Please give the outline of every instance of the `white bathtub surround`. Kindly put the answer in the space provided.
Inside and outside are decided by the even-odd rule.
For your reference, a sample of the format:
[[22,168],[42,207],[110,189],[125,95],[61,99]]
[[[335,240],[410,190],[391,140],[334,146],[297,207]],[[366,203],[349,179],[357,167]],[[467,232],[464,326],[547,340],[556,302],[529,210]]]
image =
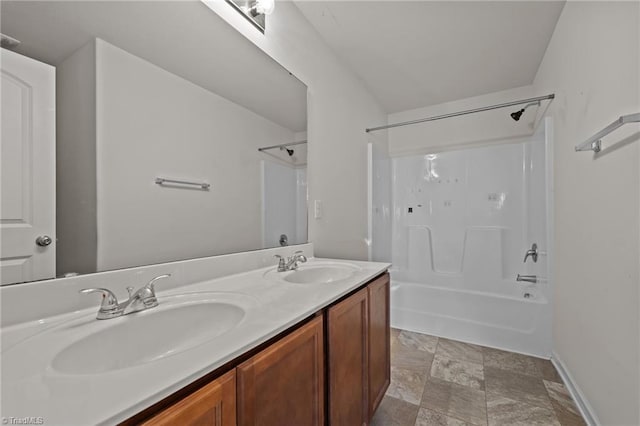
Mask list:
[[[353,274],[348,278],[328,284],[297,284],[288,282],[273,272],[275,268],[273,253],[288,255],[301,248],[311,257],[312,245],[265,250],[141,268],[137,271],[116,271],[72,278],[57,283],[41,282],[2,288],[3,317],[9,317],[15,325],[2,327],[3,415],[15,417],[39,415],[52,424],[114,424],[129,417],[267,340],[331,303],[387,269],[389,265],[384,263],[330,261],[311,258],[306,266],[333,264],[344,264]],[[99,285],[117,290],[119,285],[133,284],[129,279],[135,278],[136,285],[145,283],[147,277],[168,272],[173,274],[164,290],[158,282],[160,307],[173,296],[188,293],[208,292],[201,297],[236,297],[241,299],[246,314],[235,328],[216,339],[154,361],[131,367],[94,374],[87,372],[80,374],[69,371],[83,367],[71,366],[63,357],[54,362],[56,354],[69,345],[87,335],[89,329],[96,330],[135,319],[131,316],[101,321],[95,320],[99,298],[86,296],[81,306],[65,306],[67,312],[54,317],[50,310],[40,309],[40,314],[18,317],[16,309],[9,313],[3,308],[19,303],[33,310],[41,307],[36,303],[29,304],[29,297],[44,297],[32,287],[38,286],[51,298],[46,305],[69,299],[75,300],[79,288]],[[136,345],[135,336],[131,336],[123,345]],[[48,286],[57,288],[55,292],[44,291]],[[147,310],[135,315],[143,316],[154,310]],[[37,333],[47,327],[47,332]]]
[[[506,144],[392,159],[393,222],[392,325],[396,327],[547,358],[551,356],[551,292],[547,267],[545,122],[526,142],[518,141]],[[535,264],[530,257],[524,264],[524,255],[534,242],[542,253]],[[518,274],[537,275],[539,280],[535,284],[515,281]]]
[[387,131],[381,131],[368,133],[371,156],[369,176],[371,188],[370,204],[371,238],[371,261],[391,261],[392,239],[392,192],[391,169],[392,162],[389,156],[389,151]]

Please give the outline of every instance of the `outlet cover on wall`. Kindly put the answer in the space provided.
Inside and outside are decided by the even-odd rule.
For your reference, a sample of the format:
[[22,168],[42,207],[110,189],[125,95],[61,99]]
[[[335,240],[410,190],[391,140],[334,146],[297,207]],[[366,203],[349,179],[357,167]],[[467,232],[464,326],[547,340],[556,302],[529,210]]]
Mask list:
[[319,219],[322,218],[322,201],[320,200],[314,200],[314,217],[315,219]]

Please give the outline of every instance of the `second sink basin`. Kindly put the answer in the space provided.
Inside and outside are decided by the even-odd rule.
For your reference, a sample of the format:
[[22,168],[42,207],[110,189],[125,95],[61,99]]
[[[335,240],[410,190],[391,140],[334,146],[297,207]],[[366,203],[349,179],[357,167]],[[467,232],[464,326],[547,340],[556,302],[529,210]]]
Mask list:
[[178,295],[160,299],[159,307],[114,319],[99,321],[100,329],[87,335],[61,350],[54,358],[51,365],[58,372],[72,374],[97,374],[125,368],[150,362],[187,350],[212,339],[236,327],[244,318],[246,311],[232,296],[213,293],[195,293],[190,295]]
[[347,279],[357,272],[360,268],[354,265],[348,263],[328,262],[315,262],[311,261],[310,263],[301,265],[297,270],[285,272],[270,271],[266,273],[269,277],[283,280],[287,282],[298,284],[326,284]]
[[328,283],[345,279],[350,277],[356,270],[346,267],[324,266],[311,266],[309,267],[303,267],[287,275],[283,280],[294,283],[306,284],[311,283]]

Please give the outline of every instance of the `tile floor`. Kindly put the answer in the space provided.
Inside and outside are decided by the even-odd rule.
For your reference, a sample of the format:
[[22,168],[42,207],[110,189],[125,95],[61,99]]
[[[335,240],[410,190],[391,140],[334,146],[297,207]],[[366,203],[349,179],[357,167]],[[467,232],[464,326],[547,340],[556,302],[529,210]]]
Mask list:
[[506,425],[560,425],[565,426],[586,425],[572,399],[550,361],[417,333],[392,329],[391,348],[391,384],[372,422],[372,426],[459,426],[474,425],[483,426]]

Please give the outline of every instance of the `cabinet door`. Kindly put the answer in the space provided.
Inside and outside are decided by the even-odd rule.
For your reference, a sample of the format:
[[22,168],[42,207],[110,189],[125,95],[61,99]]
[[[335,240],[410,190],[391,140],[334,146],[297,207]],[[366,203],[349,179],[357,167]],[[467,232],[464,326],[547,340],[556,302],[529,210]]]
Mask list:
[[369,396],[369,420],[372,416],[379,405],[390,383],[390,309],[389,298],[390,284],[389,275],[385,274],[371,283],[368,287],[369,307]]
[[356,426],[368,423],[369,412],[367,383],[368,379],[368,289],[364,288],[348,298],[328,309],[329,402],[329,409],[330,425],[335,426]]
[[324,424],[324,363],[323,340],[323,318],[319,316],[242,364],[237,368],[238,386],[237,391],[238,425],[273,425],[320,426]]
[[146,426],[192,425],[197,426],[236,426],[236,377],[235,370],[232,370],[157,415],[142,424]]

